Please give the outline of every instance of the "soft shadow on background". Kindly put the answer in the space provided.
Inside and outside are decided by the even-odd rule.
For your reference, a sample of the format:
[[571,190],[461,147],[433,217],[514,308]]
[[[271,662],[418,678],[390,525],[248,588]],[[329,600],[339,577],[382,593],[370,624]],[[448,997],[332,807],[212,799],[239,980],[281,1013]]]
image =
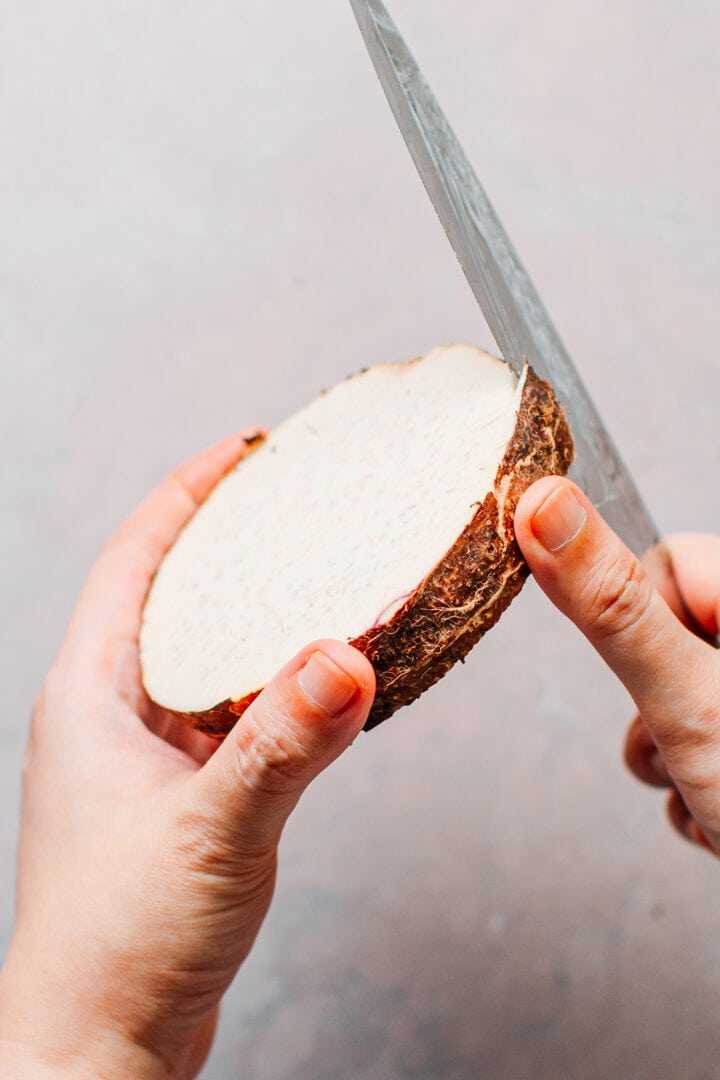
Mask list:
[[[447,340],[492,344],[402,146],[345,2],[128,2],[28,0],[4,7],[0,39],[2,428],[2,775],[0,928],[4,947],[11,931],[19,775],[30,704],[61,637],[75,595],[103,537],[177,461],[234,429],[276,422],[325,386],[370,363],[407,358]],[[470,659],[419,702],[358,743],[306,796],[285,837],[277,899],[257,947],[229,994],[206,1080],[420,1080],[518,1079],[713,1080],[720,1057],[720,868],[670,835],[657,794],[637,787],[620,766],[620,743],[630,704],[593,653],[530,585]],[[652,0],[416,4],[393,0],[392,10],[460,135],[662,528],[719,530],[720,234],[717,52],[720,10],[714,0],[674,4]]]

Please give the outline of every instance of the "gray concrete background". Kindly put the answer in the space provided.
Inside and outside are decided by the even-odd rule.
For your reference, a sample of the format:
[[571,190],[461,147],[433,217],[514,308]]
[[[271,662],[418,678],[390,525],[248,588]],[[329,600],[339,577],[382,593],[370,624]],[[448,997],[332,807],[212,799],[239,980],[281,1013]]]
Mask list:
[[[405,358],[450,339],[492,344],[402,147],[345,2],[141,0],[27,0],[2,4],[0,43],[2,350],[2,766],[0,932],[9,938],[20,763],[30,703],[61,637],[75,594],[103,537],[175,462],[236,428],[277,421],[322,387],[369,363]],[[285,837],[277,899],[259,943],[229,994],[206,1080],[399,1080],[403,1078],[706,1080],[720,1076],[720,872],[712,860],[677,841],[665,826],[660,797],[634,784],[618,762],[629,702],[593,653],[530,585],[469,661],[416,704],[358,743],[306,796]],[[393,0],[392,8],[474,162],[662,527],[719,530],[720,142],[718,135],[720,8],[714,0],[575,0],[417,3]]]

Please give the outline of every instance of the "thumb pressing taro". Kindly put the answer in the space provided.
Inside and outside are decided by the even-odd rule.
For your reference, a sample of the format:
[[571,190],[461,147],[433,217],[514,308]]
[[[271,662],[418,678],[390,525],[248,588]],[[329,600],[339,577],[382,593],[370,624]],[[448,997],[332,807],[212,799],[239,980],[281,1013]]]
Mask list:
[[366,727],[375,726],[434,684],[494,625],[524,583],[529,571],[514,537],[513,516],[521,493],[542,476],[567,473],[574,454],[567,422],[550,386],[526,366],[519,379],[509,365],[469,345],[436,348],[420,360],[375,366],[325,392],[265,437],[223,478],[180,535],[159,568],[146,603],[140,641],[144,684],[151,699],[213,737],[222,738],[287,658],[315,638],[333,638],[349,642],[367,656],[376,671],[377,693]]

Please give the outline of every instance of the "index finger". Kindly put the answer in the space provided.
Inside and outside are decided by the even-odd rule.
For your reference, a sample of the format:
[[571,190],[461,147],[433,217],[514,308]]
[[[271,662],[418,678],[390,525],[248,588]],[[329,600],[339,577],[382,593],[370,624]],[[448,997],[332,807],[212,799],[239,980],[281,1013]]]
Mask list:
[[106,542],[83,587],[68,629],[68,636],[86,635],[102,652],[111,641],[137,643],[144,602],[152,579],[163,557],[179,534],[218,482],[264,435],[260,429],[230,436],[180,465],[149,495]]
[[677,783],[682,774],[690,781],[711,768],[720,788],[720,669],[717,653],[682,625],[653,586],[638,561],[609,528],[581,491],[569,481],[546,477],[527,491],[520,500],[515,520],[517,539],[538,583],[560,610],[579,627],[630,693]]

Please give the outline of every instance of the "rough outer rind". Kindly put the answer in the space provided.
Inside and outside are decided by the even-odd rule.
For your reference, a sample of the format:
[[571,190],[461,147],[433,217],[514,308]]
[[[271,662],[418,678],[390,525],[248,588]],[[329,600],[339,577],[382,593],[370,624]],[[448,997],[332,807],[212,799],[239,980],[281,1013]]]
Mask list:
[[[375,669],[377,692],[365,729],[371,729],[422,694],[460,660],[495,623],[521,589],[529,573],[515,538],[513,523],[515,509],[522,493],[535,481],[550,474],[566,475],[573,459],[573,442],[565,417],[550,386],[528,369],[515,429],[495,479],[494,491],[488,494],[453,546],[420,584],[414,595],[384,624],[349,642],[367,656]],[[260,689],[237,701],[227,700],[202,713],[177,713],[182,719],[216,739],[223,739],[258,693]]]
[[367,731],[421,695],[465,655],[496,622],[521,589],[529,573],[516,540],[513,525],[515,509],[522,493],[535,481],[548,474],[566,475],[573,458],[573,444],[566,421],[549,385],[529,370],[514,433],[496,476],[494,491],[488,494],[457,541],[422,584],[408,603],[385,625],[351,642],[372,661],[376,674],[377,694],[366,725]]

